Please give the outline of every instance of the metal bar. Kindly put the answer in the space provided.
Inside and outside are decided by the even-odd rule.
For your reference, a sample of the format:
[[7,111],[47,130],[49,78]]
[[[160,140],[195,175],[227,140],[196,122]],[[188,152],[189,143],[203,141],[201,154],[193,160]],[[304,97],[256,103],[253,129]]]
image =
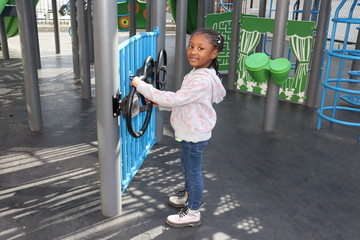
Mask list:
[[309,79],[309,83],[307,93],[306,107],[314,108],[317,100],[317,96],[319,84],[321,80],[323,59],[324,59],[324,55],[327,38],[327,31],[330,19],[331,9],[331,1],[321,1],[317,30],[314,46],[314,53],[312,57],[311,65],[311,69]]
[[[351,71],[359,71],[360,69],[360,60],[358,60],[354,59],[352,62]],[[356,28],[358,29],[357,42],[356,40],[355,48],[356,50],[360,50],[360,27]],[[357,76],[353,75],[352,76],[351,74],[350,79],[357,79]]]
[[[280,1],[277,1],[276,7],[276,11],[274,27],[274,31],[272,45],[271,58],[274,59],[280,58],[284,56],[284,49],[286,34],[287,25],[289,9],[289,0],[284,0]],[[276,119],[278,103],[279,93],[279,85],[273,82],[273,81],[270,75],[268,82],[268,87],[266,97],[265,116],[264,114],[263,131],[273,131],[274,129]]]
[[136,35],[136,0],[129,0],[130,12],[129,10],[130,18],[129,35],[129,37]]
[[80,72],[79,53],[79,46],[78,33],[78,29],[76,17],[77,15],[76,13],[77,11],[75,2],[78,0],[70,0],[70,8],[71,28],[72,48],[73,69],[74,75],[75,80],[80,78]]
[[79,53],[80,57],[79,61],[80,65],[81,92],[81,95],[82,99],[90,99],[91,97],[91,93],[90,70],[89,47],[88,35],[87,31],[88,29],[86,23],[86,17],[84,9],[84,0],[78,0],[77,3],[78,22],[79,42]]
[[118,78],[119,80],[118,65],[119,60],[118,56],[117,19],[117,0],[108,0],[106,1],[94,1],[94,43],[96,59],[95,66],[96,103],[98,147],[98,153],[100,165],[100,184],[101,210],[103,215],[110,217],[121,214],[121,170],[119,134],[118,118],[113,118],[112,111],[112,101],[111,96],[118,92]]
[[176,28],[175,51],[175,75],[174,80],[175,78],[174,90],[176,90],[180,89],[183,78],[185,74],[185,70],[186,54],[186,30],[187,16],[188,0],[185,0],[181,1],[177,1],[176,4],[176,13],[177,19]]
[[1,44],[3,56],[4,61],[9,59],[9,51],[7,38],[6,33],[6,29],[5,25],[4,18],[0,16],[0,28]]
[[206,5],[206,0],[198,0],[198,13],[197,17],[198,15],[197,22],[197,28],[201,28],[205,27],[205,21],[206,9],[207,3]]
[[[266,10],[267,0],[260,0],[259,7],[259,12],[258,16],[264,18],[265,18],[266,12]],[[256,52],[263,52],[263,48],[264,42],[263,44],[264,38],[264,37],[265,36],[261,35],[258,46],[256,48]]]
[[93,27],[92,10],[92,0],[86,0],[88,1],[87,6],[86,14],[87,18],[88,36],[89,46],[89,60],[92,64],[94,61],[94,49],[93,32]]
[[227,87],[230,91],[235,89],[234,83],[235,84],[237,80],[237,71],[238,47],[239,43],[240,27],[240,22],[242,7],[242,1],[235,1],[233,4],[233,11],[231,29],[231,35],[230,46],[235,46],[230,49],[228,78]]
[[[166,22],[166,0],[157,0],[153,1],[150,1],[151,9],[153,10],[148,16],[150,15],[151,23],[151,29],[153,29],[157,26],[160,30],[160,34],[157,38],[156,44],[156,48],[155,52],[158,53],[163,47],[165,50],[165,44]],[[157,142],[161,142],[163,139],[163,128],[164,116],[164,112],[160,111],[156,111],[156,134],[155,132]]]
[[151,0],[147,0],[146,3],[146,9],[147,13],[151,13],[149,14],[147,14],[146,19],[146,31],[148,32],[152,31],[151,23],[152,9],[153,1]]
[[35,48],[36,60],[37,68],[40,69],[41,67],[41,63],[40,50],[39,43],[38,30],[36,16],[35,2],[34,0],[30,0],[29,3],[30,11],[32,20],[33,28],[34,26],[33,36],[35,41],[35,45],[33,47]]
[[16,3],[18,19],[20,34],[21,50],[22,56],[24,77],[25,89],[25,94],[26,98],[29,121],[29,126],[31,131],[37,132],[41,130],[43,125],[42,119],[41,106],[39,86],[37,68],[36,62],[32,60],[36,57],[36,55],[34,47],[35,41],[33,37],[34,27],[32,22],[31,13],[28,9],[30,8],[30,4],[28,0],[17,0]]
[[56,54],[59,54],[60,52],[60,48],[59,31],[59,26],[58,15],[57,4],[56,0],[52,0],[52,10],[53,16],[54,32],[55,40]]
[[303,9],[302,16],[302,20],[305,21],[310,21],[311,16],[312,0],[304,0]]

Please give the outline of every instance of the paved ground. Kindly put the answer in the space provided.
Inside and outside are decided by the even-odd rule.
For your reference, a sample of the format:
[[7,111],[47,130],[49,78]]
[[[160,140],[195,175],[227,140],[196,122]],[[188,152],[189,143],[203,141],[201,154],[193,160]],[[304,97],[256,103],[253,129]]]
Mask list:
[[[265,102],[265,98],[229,90],[225,101],[216,106],[219,118],[214,134],[206,151],[204,160],[205,204],[202,209],[203,225],[198,228],[174,229],[165,224],[166,215],[176,213],[175,209],[166,204],[167,196],[181,187],[182,179],[179,169],[180,149],[171,136],[172,132],[166,116],[163,142],[157,144],[125,193],[123,199],[123,214],[118,217],[108,218],[101,215],[100,204],[94,90],[92,100],[80,100],[80,83],[73,79],[71,61],[71,42],[67,33],[61,33],[61,55],[54,54],[53,34],[42,32],[40,38],[42,57],[42,68],[39,72],[44,129],[39,133],[31,133],[28,128],[22,76],[22,69],[18,39],[14,37],[9,43],[12,60],[0,62],[0,239],[131,239],[246,240],[250,239],[257,240],[321,240],[357,240],[360,234],[360,162],[359,129],[326,123],[321,130],[316,130],[317,116],[315,110],[306,108],[302,105],[280,102],[275,133],[263,133],[261,129]],[[174,49],[174,35],[170,33],[167,37],[167,49],[171,53]],[[170,54],[169,75],[171,80],[173,58]],[[358,119],[358,115],[350,114],[349,118]]]

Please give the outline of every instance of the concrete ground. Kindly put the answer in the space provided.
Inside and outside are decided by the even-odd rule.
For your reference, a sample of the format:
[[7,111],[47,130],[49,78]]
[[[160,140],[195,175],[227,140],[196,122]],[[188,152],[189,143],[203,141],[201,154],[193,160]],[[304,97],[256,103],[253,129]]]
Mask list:
[[[167,226],[164,218],[178,211],[166,204],[168,196],[182,187],[183,180],[179,165],[180,152],[179,145],[173,140],[167,114],[165,118],[164,137],[162,143],[157,143],[123,196],[122,216],[108,218],[101,215],[98,170],[95,104],[95,90],[91,100],[81,100],[79,81],[73,79],[70,35],[61,31],[61,54],[56,55],[52,32],[39,32],[42,63],[39,76],[44,127],[40,133],[29,132],[24,94],[22,66],[18,36],[9,40],[11,61],[0,60],[0,239],[122,239],[145,240],[149,239],[226,240],[354,240],[360,237],[360,161],[359,129],[325,122],[320,130],[316,130],[317,116],[316,111],[297,104],[279,102],[276,129],[273,133],[263,133],[262,128],[265,98],[236,91],[229,91],[224,101],[216,106],[218,122],[204,157],[204,205],[202,209],[202,227],[178,229]],[[175,35],[170,32],[165,39],[169,55],[168,82],[173,78]],[[346,117],[358,120],[360,115],[353,113]]]

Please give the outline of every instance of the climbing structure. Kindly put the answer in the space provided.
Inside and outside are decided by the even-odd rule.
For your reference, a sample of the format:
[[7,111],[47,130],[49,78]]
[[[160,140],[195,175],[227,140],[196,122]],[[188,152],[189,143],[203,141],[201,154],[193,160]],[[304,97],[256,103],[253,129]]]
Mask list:
[[[328,52],[328,60],[323,85],[323,89],[320,107],[318,111],[318,129],[321,129],[322,119],[332,122],[349,126],[360,127],[360,122],[353,122],[354,115],[350,113],[360,113],[360,80],[350,78],[350,76],[360,77],[360,73],[359,69],[352,71],[345,71],[344,67],[346,61],[360,61],[360,50],[352,48],[348,41],[349,37],[350,29],[360,25],[360,19],[358,14],[353,14],[359,11],[360,3],[358,0],[354,0],[346,17],[339,17],[344,15],[342,10],[347,0],[342,0],[342,1],[336,10],[334,18],[332,20],[333,23],[331,39]],[[337,33],[341,24],[346,26],[342,41],[343,43],[342,48],[338,49],[335,46],[335,39],[338,39],[341,35]],[[330,71],[334,71],[337,70],[337,78],[333,79],[330,79]],[[341,114],[341,120],[339,114],[336,113],[339,111],[348,111],[350,114]],[[351,119],[342,119],[345,117]],[[334,61],[339,60],[339,63]]]

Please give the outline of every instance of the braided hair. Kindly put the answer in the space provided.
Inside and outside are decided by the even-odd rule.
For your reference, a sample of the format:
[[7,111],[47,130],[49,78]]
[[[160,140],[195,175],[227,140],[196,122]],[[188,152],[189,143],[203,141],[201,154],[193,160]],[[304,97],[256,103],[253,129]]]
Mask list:
[[[210,42],[218,52],[221,52],[223,50],[224,44],[224,39],[222,35],[217,31],[213,29],[209,28],[201,28],[196,30],[190,35],[192,36],[196,34],[202,34],[206,35]],[[216,72],[216,73],[220,78],[220,74],[218,70],[219,66],[218,60],[217,57],[213,59],[209,67],[207,68],[214,68]]]

